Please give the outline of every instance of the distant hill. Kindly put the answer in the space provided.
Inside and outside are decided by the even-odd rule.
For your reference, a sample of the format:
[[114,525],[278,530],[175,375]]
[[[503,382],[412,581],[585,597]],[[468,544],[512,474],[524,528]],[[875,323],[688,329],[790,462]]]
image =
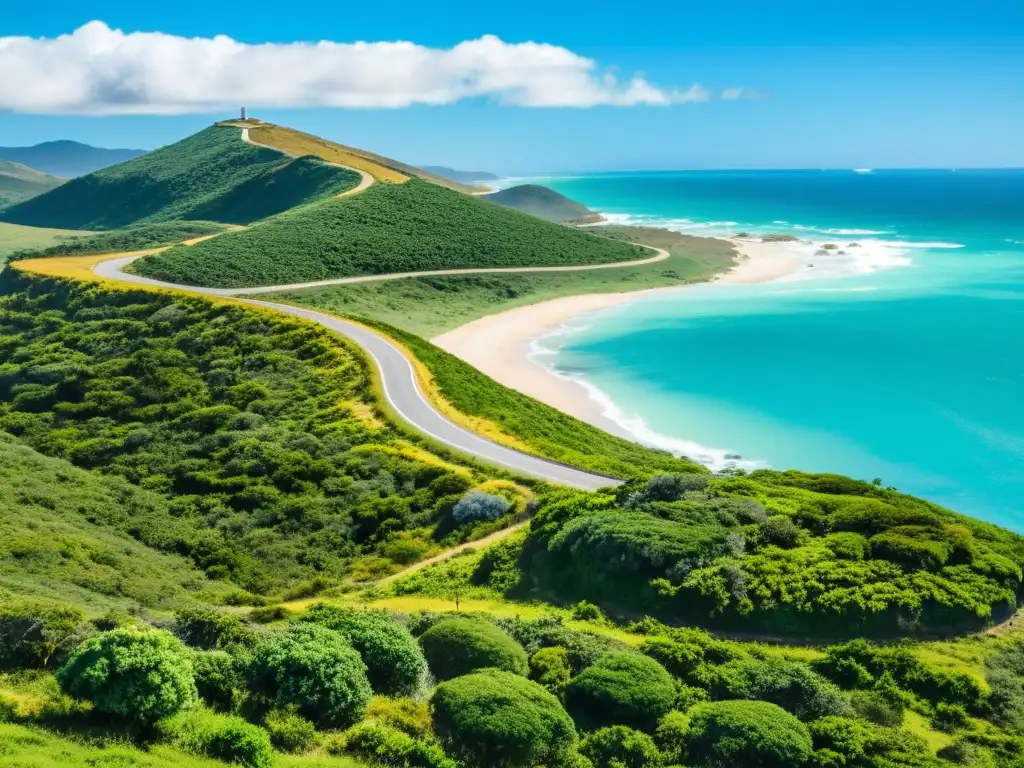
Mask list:
[[43,143],[28,147],[0,147],[0,159],[15,162],[57,177],[72,178],[87,174],[114,165],[131,160],[145,154],[146,150],[132,149],[113,149],[99,148],[73,141],[62,140]]
[[212,126],[186,139],[124,163],[77,178],[47,193],[0,212],[0,220],[23,225],[75,229],[112,229],[134,224],[186,219],[246,224],[329,194],[337,193],[358,184],[358,174],[310,156],[290,157],[278,151],[242,142],[239,127]]
[[453,169],[443,166],[434,166],[426,165],[419,167],[424,171],[456,182],[473,184],[472,183],[498,180],[499,177],[493,173],[481,171],[465,171]]
[[600,214],[549,188],[538,185],[527,184],[511,187],[494,193],[481,196],[481,199],[506,207],[515,209],[555,223],[591,223],[603,220]]
[[64,183],[65,179],[49,175],[20,164],[5,160],[0,160],[0,208],[4,208],[42,194]]

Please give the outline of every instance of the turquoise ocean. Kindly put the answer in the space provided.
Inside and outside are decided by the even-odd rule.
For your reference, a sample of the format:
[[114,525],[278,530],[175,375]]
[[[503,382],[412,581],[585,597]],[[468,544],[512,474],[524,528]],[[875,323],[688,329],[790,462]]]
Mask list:
[[[801,266],[791,276],[759,285],[710,284],[661,293],[603,312],[578,318],[534,344],[534,360],[584,384],[605,413],[639,441],[691,456],[716,469],[732,466],[838,472],[892,486],[980,518],[1024,532],[1024,170],[859,170],[835,171],[675,172],[588,175],[535,179],[605,214],[614,222],[667,227],[687,234],[723,236],[739,232],[793,234],[803,242],[787,245]],[[839,246],[822,255],[822,244]]]

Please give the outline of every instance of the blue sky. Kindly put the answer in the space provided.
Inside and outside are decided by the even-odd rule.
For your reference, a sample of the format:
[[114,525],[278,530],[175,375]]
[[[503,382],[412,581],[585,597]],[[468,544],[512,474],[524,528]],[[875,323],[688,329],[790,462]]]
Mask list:
[[[1024,166],[1024,4],[1017,0],[922,2],[751,2],[619,4],[525,0],[514,5],[449,2],[301,3],[302,13],[290,13],[288,4],[251,1],[241,4],[178,0],[172,3],[53,0],[46,3],[4,3],[0,11],[0,36],[57,37],[96,19],[127,33],[144,31],[191,38],[224,35],[246,44],[326,40],[339,42],[407,40],[430,49],[446,49],[491,33],[506,43],[543,42],[597,62],[599,72],[614,71],[621,87],[638,74],[664,94],[699,85],[708,90],[708,101],[657,105],[567,107],[508,106],[491,95],[472,95],[437,106],[415,105],[397,109],[249,106],[258,116],[416,163],[434,163],[514,174],[554,171],[703,168]],[[0,145],[19,145],[66,137],[100,145],[152,148],[173,141],[225,115],[229,105],[176,115],[82,116],[78,106],[63,110],[72,114],[30,114],[54,109],[26,108],[16,89],[25,78],[8,76],[7,97],[0,82],[0,104],[22,105],[0,111]],[[724,90],[742,87],[760,98],[721,99]],[[72,59],[66,71],[79,71]]]

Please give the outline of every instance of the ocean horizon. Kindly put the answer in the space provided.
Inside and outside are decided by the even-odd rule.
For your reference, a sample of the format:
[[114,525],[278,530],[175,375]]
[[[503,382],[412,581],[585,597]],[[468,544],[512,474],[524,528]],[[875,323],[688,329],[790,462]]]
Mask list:
[[715,469],[765,467],[841,473],[890,485],[948,507],[1020,531],[1024,526],[1024,314],[1024,169],[843,169],[839,170],[681,171],[578,174],[533,179],[605,214],[611,222],[664,227],[691,235],[725,237],[740,233],[794,235],[800,241],[783,245],[798,263],[796,271],[780,280],[756,285],[707,284],[640,298],[633,303],[576,319],[534,343],[534,360],[584,385],[603,413],[640,442],[689,456]]

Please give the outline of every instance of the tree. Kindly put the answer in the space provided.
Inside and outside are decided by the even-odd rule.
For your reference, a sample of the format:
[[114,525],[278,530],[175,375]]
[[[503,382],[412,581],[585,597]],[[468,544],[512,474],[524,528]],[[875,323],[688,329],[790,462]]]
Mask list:
[[595,768],[660,768],[663,764],[663,759],[653,739],[648,735],[625,726],[611,726],[599,730],[586,736],[580,744],[579,751],[582,755],[589,759]]
[[453,618],[441,621],[422,634],[420,641],[430,669],[437,680],[446,680],[484,668],[496,668],[524,676],[529,672],[528,658],[524,649],[502,630],[484,620],[463,618]]
[[84,620],[84,614],[75,607],[44,601],[10,601],[0,608],[0,669],[12,669],[28,667],[36,668],[49,666],[54,656],[82,637],[76,633]]
[[577,735],[571,719],[554,696],[538,684],[510,672],[488,669],[440,683],[431,699],[436,730],[449,753],[468,764],[501,768],[557,764],[571,753],[577,744]]
[[366,666],[346,639],[339,633],[315,624],[301,623],[292,625],[285,632],[265,638],[254,650],[246,675],[251,691],[266,701],[281,707],[293,707],[306,718],[321,726],[345,727],[360,719],[372,694],[366,674]]
[[194,704],[197,698],[191,654],[177,638],[165,631],[147,631],[127,627],[104,633],[88,639],[77,648],[55,675],[63,690],[73,697],[90,700],[98,711],[147,722],[171,715]]
[[605,654],[571,681],[565,689],[566,707],[580,727],[587,730],[613,725],[625,725],[642,730],[653,730],[660,718],[672,708],[675,698],[675,686],[672,678],[662,666],[652,659],[637,653],[616,651]]
[[690,712],[690,725],[685,737],[688,759],[699,765],[743,766],[747,768],[799,768],[807,763],[812,753],[812,743],[809,731],[796,717],[774,704],[756,701],[724,701],[696,705]]
[[311,607],[303,619],[339,632],[347,638],[367,666],[367,676],[374,692],[394,696],[410,695],[422,680],[427,668],[426,660],[420,647],[409,631],[385,611],[358,611],[320,603]]

